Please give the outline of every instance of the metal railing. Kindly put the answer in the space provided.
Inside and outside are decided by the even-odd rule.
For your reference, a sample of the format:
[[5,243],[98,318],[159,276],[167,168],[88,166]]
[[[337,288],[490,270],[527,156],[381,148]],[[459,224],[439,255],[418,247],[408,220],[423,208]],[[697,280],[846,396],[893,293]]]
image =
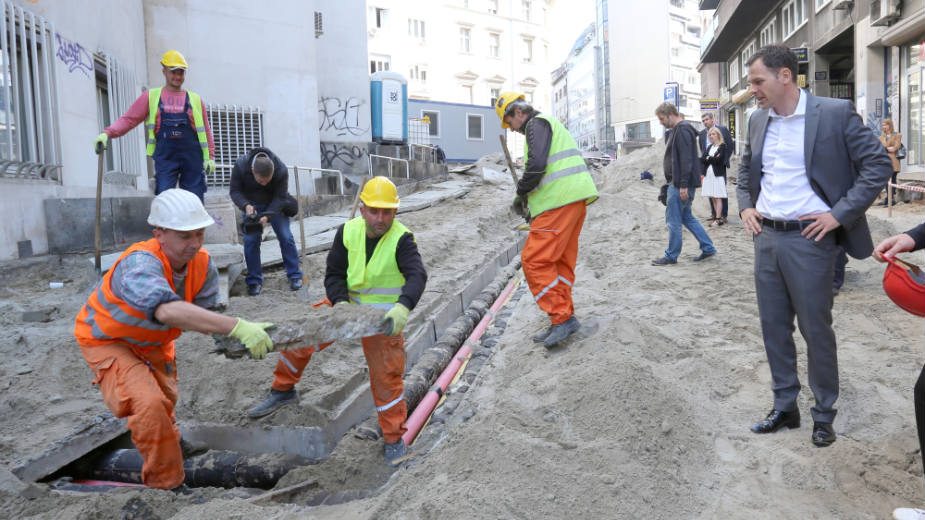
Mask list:
[[[408,154],[409,156],[409,160],[421,160],[427,162],[436,163],[436,147],[431,145],[419,144],[412,143],[408,145],[409,150]],[[414,151],[418,149],[418,154]]]
[[293,173],[295,180],[297,195],[300,195],[300,173],[304,172],[308,172],[312,181],[312,187],[310,195],[317,195],[314,182],[316,178],[315,172],[320,172],[320,179],[332,174],[337,176],[338,180],[338,195],[345,195],[345,187],[344,176],[341,170],[310,167],[306,166],[293,165],[288,167]]
[[374,158],[387,160],[389,165],[388,172],[388,177],[394,177],[393,172],[393,163],[396,162],[403,163],[406,171],[406,178],[410,179],[410,168],[409,161],[405,159],[400,159],[374,154],[368,154],[368,164],[370,175],[373,176],[373,167],[372,163]]

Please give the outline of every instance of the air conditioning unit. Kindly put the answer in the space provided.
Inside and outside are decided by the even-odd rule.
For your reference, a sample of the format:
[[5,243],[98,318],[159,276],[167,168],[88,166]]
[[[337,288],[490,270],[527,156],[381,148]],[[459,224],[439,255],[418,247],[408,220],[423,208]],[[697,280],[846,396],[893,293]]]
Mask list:
[[871,0],[870,7],[870,20],[872,26],[885,26],[889,25],[900,17],[901,13],[900,9],[901,5],[901,0]]

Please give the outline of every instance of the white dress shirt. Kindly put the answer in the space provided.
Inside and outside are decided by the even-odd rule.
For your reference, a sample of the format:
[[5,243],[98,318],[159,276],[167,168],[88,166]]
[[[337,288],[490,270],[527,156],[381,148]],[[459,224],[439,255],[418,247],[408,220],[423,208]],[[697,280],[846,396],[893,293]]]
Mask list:
[[769,118],[762,151],[762,168],[761,189],[755,208],[761,216],[775,220],[795,220],[802,216],[831,211],[830,207],[812,190],[806,170],[804,147],[806,100],[806,93],[801,88],[798,105],[791,116],[782,116],[776,113],[773,108],[769,108]]

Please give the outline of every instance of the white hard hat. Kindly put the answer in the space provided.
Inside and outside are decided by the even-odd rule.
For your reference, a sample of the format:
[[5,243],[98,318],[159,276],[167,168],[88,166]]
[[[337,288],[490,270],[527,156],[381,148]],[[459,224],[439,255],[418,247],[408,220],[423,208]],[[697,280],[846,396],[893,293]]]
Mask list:
[[191,192],[181,189],[174,188],[163,191],[153,199],[147,224],[157,227],[179,231],[189,231],[204,228],[214,223],[212,217],[208,214],[199,198]]

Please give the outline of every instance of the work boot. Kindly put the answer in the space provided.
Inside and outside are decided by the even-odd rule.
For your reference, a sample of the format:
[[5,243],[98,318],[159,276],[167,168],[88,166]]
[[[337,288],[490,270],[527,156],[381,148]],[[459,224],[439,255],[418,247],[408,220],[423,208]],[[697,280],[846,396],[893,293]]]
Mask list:
[[532,337],[533,342],[538,343],[543,343],[545,340],[553,330],[553,326],[551,326],[546,329],[536,334]]
[[297,291],[302,288],[303,284],[302,279],[300,278],[294,278],[289,281],[290,289],[292,291]]
[[294,389],[286,391],[279,391],[271,388],[269,395],[262,401],[248,410],[247,415],[249,418],[254,419],[266,416],[283,406],[298,401],[298,392]]
[[249,296],[256,296],[260,294],[262,290],[262,285],[260,284],[256,284],[252,285],[248,285],[248,289],[247,291]]
[[548,349],[555,347],[561,342],[580,329],[580,323],[574,315],[567,320],[567,321],[557,325],[552,326],[549,334],[544,341],[544,346]]
[[394,443],[386,443],[384,446],[384,456],[386,460],[390,465],[395,466],[408,459],[411,455],[410,451],[402,439],[400,439]]
[[181,451],[184,459],[205,453],[209,449],[207,445],[201,442],[189,441],[181,437],[180,444]]

